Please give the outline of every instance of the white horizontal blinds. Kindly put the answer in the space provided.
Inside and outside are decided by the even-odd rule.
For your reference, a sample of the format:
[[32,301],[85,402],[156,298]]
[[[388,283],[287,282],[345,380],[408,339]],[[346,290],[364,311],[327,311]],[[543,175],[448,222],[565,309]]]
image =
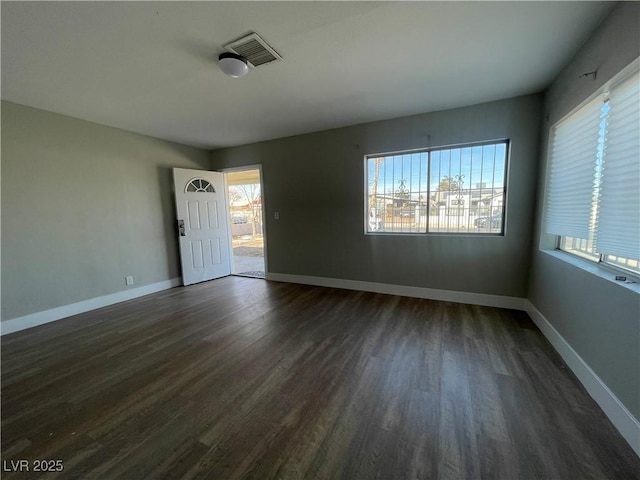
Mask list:
[[640,74],[636,73],[620,85],[611,90],[609,103],[610,109],[607,123],[596,232],[596,248],[598,252],[633,259],[640,260]]
[[594,183],[600,131],[601,113],[603,102],[601,98],[596,98],[553,129],[551,145],[551,166],[546,211],[546,231],[551,234],[588,239],[594,204]]

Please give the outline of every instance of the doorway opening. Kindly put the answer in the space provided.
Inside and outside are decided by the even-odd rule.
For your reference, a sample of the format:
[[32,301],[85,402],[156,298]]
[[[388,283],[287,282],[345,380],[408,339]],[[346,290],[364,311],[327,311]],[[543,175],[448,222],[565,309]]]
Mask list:
[[266,267],[265,256],[265,239],[263,223],[263,211],[261,173],[259,168],[252,167],[246,169],[229,171],[225,172],[227,189],[232,251],[231,266],[231,273],[235,275],[259,278],[265,278]]

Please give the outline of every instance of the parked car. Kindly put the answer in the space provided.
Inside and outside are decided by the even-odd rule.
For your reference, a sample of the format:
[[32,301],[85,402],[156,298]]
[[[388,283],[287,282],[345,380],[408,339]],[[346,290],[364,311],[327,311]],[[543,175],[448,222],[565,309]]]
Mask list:
[[235,224],[245,224],[247,223],[247,219],[245,217],[235,216],[236,217],[232,217],[232,223]]
[[479,228],[500,228],[502,224],[502,214],[496,214],[491,216],[485,217],[481,217],[477,218],[474,222],[475,226]]

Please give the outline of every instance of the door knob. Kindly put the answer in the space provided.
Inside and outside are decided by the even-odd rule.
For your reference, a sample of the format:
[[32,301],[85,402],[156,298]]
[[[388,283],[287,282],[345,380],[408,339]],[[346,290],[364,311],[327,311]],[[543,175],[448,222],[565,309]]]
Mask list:
[[178,227],[179,235],[182,236],[186,236],[184,220],[178,219]]

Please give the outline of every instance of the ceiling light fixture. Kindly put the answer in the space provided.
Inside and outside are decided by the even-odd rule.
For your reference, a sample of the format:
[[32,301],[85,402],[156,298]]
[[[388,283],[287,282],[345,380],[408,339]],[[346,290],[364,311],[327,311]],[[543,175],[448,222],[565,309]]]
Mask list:
[[247,60],[243,56],[228,52],[225,52],[219,55],[218,62],[221,69],[225,74],[233,78],[238,78],[247,74],[249,70]]

